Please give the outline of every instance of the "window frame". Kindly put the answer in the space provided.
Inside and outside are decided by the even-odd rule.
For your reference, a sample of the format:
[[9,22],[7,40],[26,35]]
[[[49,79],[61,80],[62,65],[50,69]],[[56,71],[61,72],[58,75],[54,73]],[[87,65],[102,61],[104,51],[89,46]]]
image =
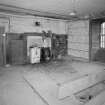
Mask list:
[[100,38],[100,48],[105,48],[105,23],[104,21],[101,25],[101,29]]

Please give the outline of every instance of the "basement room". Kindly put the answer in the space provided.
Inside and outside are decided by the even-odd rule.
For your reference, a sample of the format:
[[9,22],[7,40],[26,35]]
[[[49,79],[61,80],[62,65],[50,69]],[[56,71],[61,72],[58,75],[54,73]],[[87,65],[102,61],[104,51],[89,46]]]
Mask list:
[[38,0],[0,0],[0,105],[105,105],[105,0],[44,0],[46,1]]

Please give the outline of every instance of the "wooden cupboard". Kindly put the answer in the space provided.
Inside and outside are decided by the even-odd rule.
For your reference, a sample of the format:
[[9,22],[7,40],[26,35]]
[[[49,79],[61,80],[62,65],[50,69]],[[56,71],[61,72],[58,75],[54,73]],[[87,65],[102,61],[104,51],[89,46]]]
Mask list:
[[14,64],[25,64],[27,61],[27,52],[26,41],[22,40],[12,40],[10,45],[11,57],[11,63]]

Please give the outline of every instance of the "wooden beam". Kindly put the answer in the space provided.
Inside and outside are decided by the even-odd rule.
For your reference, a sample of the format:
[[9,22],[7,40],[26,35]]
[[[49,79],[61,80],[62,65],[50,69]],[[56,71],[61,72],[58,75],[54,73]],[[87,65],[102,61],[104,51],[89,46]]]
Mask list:
[[68,16],[57,14],[55,13],[43,12],[35,10],[27,9],[23,8],[10,5],[4,4],[0,4],[0,12],[14,13],[16,13],[26,15],[30,15],[44,17],[52,18],[59,19],[70,20],[70,17]]

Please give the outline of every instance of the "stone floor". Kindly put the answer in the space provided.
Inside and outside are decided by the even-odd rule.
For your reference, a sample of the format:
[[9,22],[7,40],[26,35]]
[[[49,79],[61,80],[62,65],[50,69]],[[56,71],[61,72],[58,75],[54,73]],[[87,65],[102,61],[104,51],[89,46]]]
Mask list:
[[[63,71],[66,67],[67,70],[70,68],[70,73],[75,73],[78,68],[80,70],[87,69],[85,70],[89,72],[92,69],[104,69],[105,65],[97,63],[98,64],[92,63],[86,63],[73,61],[73,63],[71,67],[71,60],[70,62],[60,61],[56,61],[58,62],[53,62],[40,64],[28,65],[18,65],[7,67],[0,67],[0,105],[47,105],[47,104],[38,93],[31,88],[24,79],[24,74],[28,72],[35,73],[35,71],[41,70],[42,71],[48,71],[45,73],[48,73],[51,78],[52,76],[52,74],[55,69],[56,73],[60,74],[59,78],[55,76],[57,75],[55,74],[53,74],[55,77],[59,79],[59,81],[64,82],[64,81],[68,74],[67,75],[67,71],[65,71]],[[63,80],[62,78],[62,74],[59,73],[63,72],[66,76],[63,77]],[[60,71],[61,70],[62,68],[62,71]],[[75,66],[75,70],[74,68]],[[65,101],[67,101],[66,99]],[[71,105],[70,103],[69,105]],[[67,66],[68,65],[70,66]],[[57,69],[58,68],[60,69]]]

